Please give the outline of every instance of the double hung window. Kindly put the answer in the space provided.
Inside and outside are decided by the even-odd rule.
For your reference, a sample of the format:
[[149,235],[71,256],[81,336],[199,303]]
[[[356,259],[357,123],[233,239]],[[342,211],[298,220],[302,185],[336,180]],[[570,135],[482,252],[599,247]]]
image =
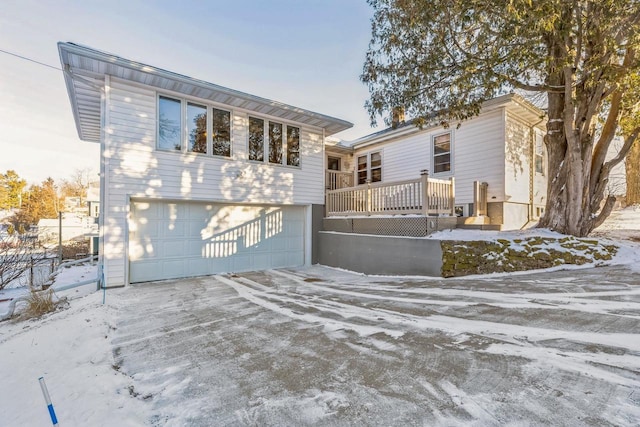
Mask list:
[[435,174],[450,172],[452,169],[452,155],[451,133],[450,132],[439,135],[433,137],[432,152],[432,162],[434,175]]
[[358,186],[367,183],[367,181],[372,182],[378,182],[382,181],[382,157],[381,152],[372,152],[357,157],[357,178]]

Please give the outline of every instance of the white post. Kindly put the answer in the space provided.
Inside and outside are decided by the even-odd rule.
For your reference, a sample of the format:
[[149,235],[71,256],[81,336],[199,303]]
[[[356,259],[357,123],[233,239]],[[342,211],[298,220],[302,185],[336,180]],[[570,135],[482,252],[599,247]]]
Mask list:
[[428,185],[429,181],[428,179],[429,175],[429,171],[425,169],[421,171],[422,198],[422,211],[423,215],[428,216],[429,210],[429,192]]

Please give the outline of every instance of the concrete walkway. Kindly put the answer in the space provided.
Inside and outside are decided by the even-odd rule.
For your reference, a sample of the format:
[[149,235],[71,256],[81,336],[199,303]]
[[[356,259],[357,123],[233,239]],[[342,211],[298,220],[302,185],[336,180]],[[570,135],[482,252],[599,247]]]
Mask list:
[[118,369],[132,377],[131,394],[150,403],[156,415],[151,424],[200,426],[223,425],[297,426],[302,425],[536,425],[637,425],[640,418],[640,275],[623,267],[611,267],[530,274],[487,279],[405,280],[366,277],[320,267],[295,270],[282,270],[144,284],[113,292],[108,296],[120,308],[113,343]]

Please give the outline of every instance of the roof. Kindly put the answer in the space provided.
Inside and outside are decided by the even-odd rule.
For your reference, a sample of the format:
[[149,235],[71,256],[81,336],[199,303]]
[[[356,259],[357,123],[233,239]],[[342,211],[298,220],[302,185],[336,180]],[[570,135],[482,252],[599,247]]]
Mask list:
[[352,127],[350,122],[264,98],[245,93],[148,65],[122,58],[118,56],[69,42],[59,42],[58,47],[66,85],[78,134],[81,140],[92,142],[100,142],[100,110],[101,96],[106,75],[114,76],[129,81],[154,87],[163,90],[171,91],[239,108],[301,124],[324,129],[326,135],[331,135]]
[[[532,125],[540,125],[544,122],[543,118],[546,114],[544,110],[540,109],[520,95],[511,93],[487,100],[482,104],[481,113],[487,112],[499,108],[505,108],[509,111],[519,116]],[[355,149],[389,140],[389,139],[431,128],[441,126],[440,124],[426,125],[421,129],[414,125],[414,120],[408,120],[401,123],[396,127],[390,127],[359,138],[351,142],[351,146]]]

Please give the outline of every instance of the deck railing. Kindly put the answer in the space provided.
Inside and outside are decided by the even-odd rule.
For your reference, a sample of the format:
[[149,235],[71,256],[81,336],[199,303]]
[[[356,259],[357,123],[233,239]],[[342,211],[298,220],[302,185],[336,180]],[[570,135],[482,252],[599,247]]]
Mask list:
[[348,172],[332,170],[326,170],[326,186],[327,190],[333,190],[351,187],[353,187],[354,183],[354,176],[353,172]]
[[354,187],[331,190],[326,192],[326,200],[327,216],[372,215],[417,214],[429,215],[442,214],[454,215],[455,187],[453,178],[446,180],[429,178],[427,173],[423,173],[419,179],[384,183],[371,183]]

